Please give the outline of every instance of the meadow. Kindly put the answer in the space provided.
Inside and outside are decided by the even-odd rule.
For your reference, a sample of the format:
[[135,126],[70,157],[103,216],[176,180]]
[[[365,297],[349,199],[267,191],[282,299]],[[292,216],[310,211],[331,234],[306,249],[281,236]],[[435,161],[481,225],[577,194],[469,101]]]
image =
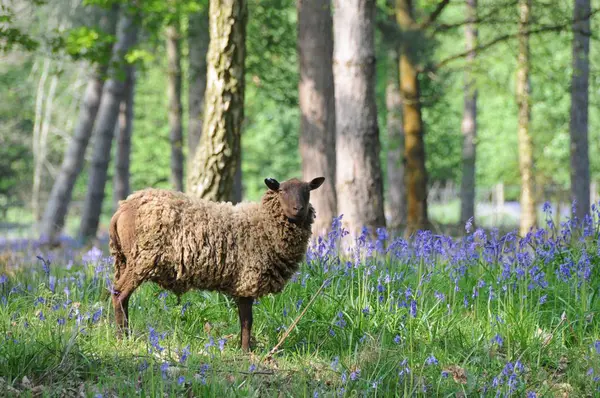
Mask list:
[[600,302],[599,208],[582,221],[573,217],[555,226],[549,205],[545,207],[547,225],[523,237],[465,226],[465,233],[459,238],[422,232],[407,240],[392,237],[381,228],[374,239],[366,231],[354,240],[345,234],[338,217],[329,236],[312,241],[305,263],[280,295],[264,297],[254,304],[253,352],[247,356],[240,351],[237,309],[232,299],[218,293],[194,291],[178,297],[148,282],[136,291],[130,304],[132,336],[122,341],[116,340],[110,301],[112,262],[105,244],[89,248],[65,238],[60,249],[50,249],[30,240],[0,240],[0,393],[9,396],[77,396],[96,397],[155,396],[286,397],[401,396],[539,396],[600,396]]

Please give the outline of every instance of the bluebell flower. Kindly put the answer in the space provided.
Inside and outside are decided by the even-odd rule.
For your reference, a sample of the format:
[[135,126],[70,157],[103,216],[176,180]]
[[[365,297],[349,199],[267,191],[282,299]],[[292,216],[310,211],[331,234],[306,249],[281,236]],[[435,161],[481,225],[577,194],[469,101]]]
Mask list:
[[368,306],[362,309],[362,313],[365,315],[369,315],[370,311]]
[[399,377],[402,378],[407,375],[410,374],[410,368],[408,365],[408,361],[409,360],[405,359],[404,360],[400,362],[400,366]]
[[446,378],[450,375],[449,374],[448,372],[444,370],[445,371],[441,371],[441,376],[442,378]]
[[181,384],[185,383],[185,377],[183,376],[179,376],[178,381],[178,385],[183,385]]
[[537,395],[535,391],[528,391],[526,397],[529,398],[537,398]]
[[546,303],[547,299],[547,295],[542,295],[539,299],[539,304],[541,305],[545,303]]
[[38,315],[38,318],[42,321],[44,321],[46,319],[42,311],[40,311]]
[[184,315],[187,310],[191,305],[191,302],[187,301],[189,302],[184,303],[184,304],[181,309],[181,316],[185,316]]
[[360,373],[360,369],[358,369],[356,370],[351,372],[350,374],[350,378],[353,382],[354,381],[359,377]]
[[597,354],[600,355],[600,340],[596,340],[594,344],[595,349]]
[[103,311],[103,309],[102,307],[95,311],[92,317],[92,323],[97,323],[101,316]]
[[474,218],[472,217],[470,217],[467,221],[465,225],[465,229],[468,234],[471,232],[473,224]]
[[341,381],[344,385],[347,381],[347,377],[346,372],[343,372],[341,376]]
[[49,276],[49,288],[52,293],[56,292],[55,291],[56,285],[56,277],[54,276]]
[[209,336],[209,340],[206,344],[205,342],[205,349],[209,349],[209,348],[214,346],[214,338],[211,336]]
[[5,274],[0,274],[0,285],[1,285],[7,282],[8,278]]
[[438,361],[432,353],[430,356],[426,358],[426,362],[425,360],[426,365],[437,365],[438,363]]
[[410,304],[410,314],[413,318],[417,316],[417,304],[415,300],[412,300]]
[[167,371],[169,367],[169,364],[166,362],[165,362],[161,365],[160,369],[162,374],[162,376],[165,380],[167,377]]
[[401,341],[401,337],[398,335],[397,334],[394,338],[394,342],[397,344],[399,344]]
[[220,338],[218,341],[219,349],[222,353],[223,352],[225,344],[227,340],[226,338]]
[[251,364],[249,367],[248,371],[251,373],[255,371],[256,370],[256,366],[255,364]]
[[57,321],[58,325],[62,326],[63,325],[65,324],[65,319],[63,318],[58,318]]
[[438,300],[442,302],[446,301],[445,300],[445,295],[443,293],[436,291],[434,293],[434,297]]
[[303,301],[304,300],[300,299],[296,302],[296,310],[299,310],[301,308]]
[[339,356],[335,356],[330,366],[333,371],[337,371],[338,370],[339,360]]
[[188,344],[182,351],[179,362],[181,363],[185,363],[190,353],[190,347]]
[[492,340],[492,343],[496,343],[499,347],[502,347],[503,343],[503,338],[498,334],[496,334]]

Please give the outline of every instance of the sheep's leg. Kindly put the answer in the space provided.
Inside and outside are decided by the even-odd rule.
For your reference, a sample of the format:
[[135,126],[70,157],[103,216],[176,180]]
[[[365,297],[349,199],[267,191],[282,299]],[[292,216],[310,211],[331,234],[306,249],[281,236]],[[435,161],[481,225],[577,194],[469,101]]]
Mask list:
[[128,325],[129,323],[129,316],[128,305],[130,296],[139,285],[138,281],[130,278],[126,272],[115,285],[115,292],[112,297],[113,306],[115,315],[115,321],[117,328],[117,337],[121,339],[124,331],[127,335],[129,331]]
[[253,298],[241,297],[238,300],[238,307],[240,323],[241,331],[241,342],[242,350],[246,352],[250,350],[250,340],[252,324],[252,312]]

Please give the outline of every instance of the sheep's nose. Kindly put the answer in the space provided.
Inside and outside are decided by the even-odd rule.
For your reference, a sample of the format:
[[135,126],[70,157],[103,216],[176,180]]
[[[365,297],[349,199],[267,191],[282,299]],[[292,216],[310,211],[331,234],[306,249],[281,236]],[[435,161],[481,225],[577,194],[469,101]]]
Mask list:
[[294,206],[294,210],[298,212],[300,212],[304,210],[304,206]]

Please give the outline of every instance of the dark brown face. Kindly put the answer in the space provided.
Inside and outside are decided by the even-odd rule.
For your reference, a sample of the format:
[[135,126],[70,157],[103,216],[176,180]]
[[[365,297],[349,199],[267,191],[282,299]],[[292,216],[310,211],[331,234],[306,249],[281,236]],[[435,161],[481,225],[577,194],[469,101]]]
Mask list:
[[270,178],[265,179],[265,184],[273,191],[277,192],[279,196],[282,208],[287,218],[292,222],[297,223],[306,219],[308,215],[310,196],[310,191],[316,189],[321,186],[324,181],[324,177],[318,177],[309,182],[305,182],[294,178],[286,181],[280,184],[277,180]]

